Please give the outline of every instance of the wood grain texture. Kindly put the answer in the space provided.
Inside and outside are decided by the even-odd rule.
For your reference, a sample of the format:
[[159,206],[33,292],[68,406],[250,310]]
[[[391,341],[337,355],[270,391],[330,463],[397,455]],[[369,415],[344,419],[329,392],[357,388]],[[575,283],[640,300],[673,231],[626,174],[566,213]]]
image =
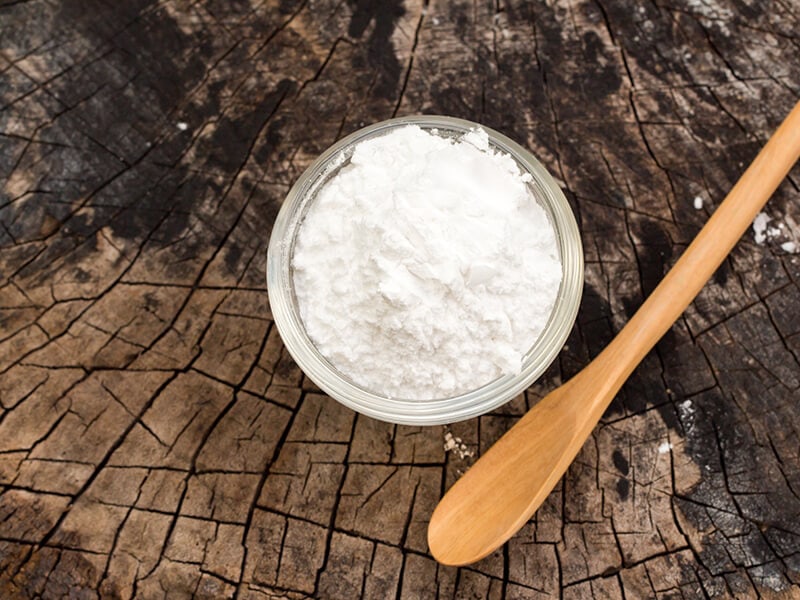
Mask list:
[[686,246],[800,94],[800,3],[726,0],[471,2],[292,2],[0,0],[0,597],[9,597],[388,598],[652,598],[794,598],[800,596],[800,288],[800,257],[781,246],[800,239],[800,173],[795,169],[766,208],[777,233],[758,245],[749,232],[680,320],[633,374],[542,509],[505,547],[468,569],[441,567],[426,553],[425,528],[435,502],[474,458],[443,449],[443,428],[394,427],[355,415],[321,395],[286,355],[270,317],[263,273],[268,234],[283,197],[303,169],[333,141],[367,123],[406,113],[442,113],[483,122],[529,147],[562,183],[579,220],[586,252],[586,289],[576,327],[558,361],[534,387],[496,412],[448,429],[478,455],[548,391],[578,371],[607,344]]

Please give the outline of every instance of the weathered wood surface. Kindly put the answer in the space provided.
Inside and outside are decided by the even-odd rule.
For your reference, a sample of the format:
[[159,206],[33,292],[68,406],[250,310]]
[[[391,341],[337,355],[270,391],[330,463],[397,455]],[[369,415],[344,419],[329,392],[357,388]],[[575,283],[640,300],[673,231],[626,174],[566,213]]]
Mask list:
[[483,122],[528,145],[563,183],[581,224],[586,252],[586,290],[577,325],[559,360],[536,386],[499,411],[449,428],[478,454],[546,391],[580,368],[610,339],[703,223],[747,162],[800,95],[800,3],[796,0],[450,2],[96,1],[0,0],[0,597],[397,598],[800,598],[800,258],[781,245],[800,238],[798,170],[766,208],[778,233],[759,245],[749,232],[693,305],[632,377],[564,479],[532,521],[502,550],[468,569],[438,567],[426,551],[426,522],[439,496],[474,458],[443,447],[443,428],[395,427],[355,415],[320,394],[288,358],[270,318],[263,274],[268,233],[283,196],[308,163],[334,140],[360,126],[395,115],[423,112],[449,114]]

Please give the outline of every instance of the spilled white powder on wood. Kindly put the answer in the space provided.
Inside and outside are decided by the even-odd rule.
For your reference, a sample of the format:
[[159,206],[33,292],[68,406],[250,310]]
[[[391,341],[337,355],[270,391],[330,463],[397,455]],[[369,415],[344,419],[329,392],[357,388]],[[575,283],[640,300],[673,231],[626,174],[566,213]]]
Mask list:
[[450,431],[444,433],[444,443],[443,447],[445,452],[455,452],[461,460],[462,459],[474,456],[474,451],[470,450],[467,446],[459,437],[455,437]]
[[752,226],[754,233],[754,239],[757,244],[763,244],[767,239],[767,229],[768,223],[773,219],[764,212],[759,212],[756,216],[753,222]]
[[681,421],[685,430],[688,432],[692,432],[695,422],[695,414],[696,410],[691,400],[687,400],[678,405],[678,410]]
[[391,397],[421,400],[448,397],[480,387],[502,375],[519,372],[522,359],[543,330],[552,311],[562,277],[555,234],[546,214],[532,196],[527,184],[530,179],[510,156],[490,149],[486,133],[479,128],[454,141],[413,126],[406,126],[358,144],[348,164],[323,186],[300,227],[293,256],[295,292],[305,329],[320,352],[342,373],[369,390]]
[[754,239],[757,244],[762,245],[768,242],[776,244],[785,252],[789,254],[794,254],[797,250],[798,227],[790,215],[785,215],[784,218],[789,226],[782,222],[775,224],[775,220],[764,212],[760,212],[756,216],[753,222],[752,226],[754,234]]
[[673,447],[673,445],[667,441],[666,441],[662,443],[661,443],[658,448],[658,453],[660,454],[664,454],[670,451]]

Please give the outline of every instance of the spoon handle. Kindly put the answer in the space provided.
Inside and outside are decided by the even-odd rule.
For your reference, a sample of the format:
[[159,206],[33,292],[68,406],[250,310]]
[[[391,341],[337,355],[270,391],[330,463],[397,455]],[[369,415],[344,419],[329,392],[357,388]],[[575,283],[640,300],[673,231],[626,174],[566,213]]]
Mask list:
[[[676,263],[617,336],[592,363],[604,371],[605,383],[609,391],[619,389],[633,370],[684,311],[722,263],[800,156],[800,102],[798,102]],[[599,418],[611,399],[597,394],[598,403],[591,412]]]

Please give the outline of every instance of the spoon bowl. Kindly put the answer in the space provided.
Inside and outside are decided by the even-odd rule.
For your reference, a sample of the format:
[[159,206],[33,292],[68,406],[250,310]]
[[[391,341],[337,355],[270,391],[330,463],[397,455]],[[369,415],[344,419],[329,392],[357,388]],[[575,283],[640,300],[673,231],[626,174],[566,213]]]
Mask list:
[[[569,409],[568,386],[562,386],[542,400],[515,425],[513,435],[505,434],[480,460],[480,469],[469,469],[453,488],[454,492],[446,494],[434,512],[428,531],[429,546],[432,553],[439,561],[449,565],[465,565],[485,557],[497,547],[497,540],[509,539],[527,520],[544,500],[574,456],[570,454],[574,434],[578,429],[579,415]],[[540,431],[536,423],[541,420],[548,420],[553,426]],[[560,457],[568,463],[562,468]],[[531,457],[540,457],[546,460],[531,460]],[[491,493],[468,493],[472,490]]]

